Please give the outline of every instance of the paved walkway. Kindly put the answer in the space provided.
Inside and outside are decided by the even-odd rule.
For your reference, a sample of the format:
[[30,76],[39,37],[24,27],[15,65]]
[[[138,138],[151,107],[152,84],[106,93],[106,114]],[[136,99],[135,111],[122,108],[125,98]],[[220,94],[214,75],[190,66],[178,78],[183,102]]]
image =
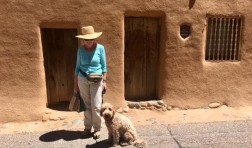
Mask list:
[[[148,142],[148,147],[153,148],[213,148],[213,147],[217,148],[221,147],[232,148],[248,148],[252,147],[252,120],[244,120],[242,121],[214,122],[215,123],[191,123],[183,124],[161,125],[145,125],[137,126],[137,130],[140,137]],[[54,147],[61,148],[84,148],[82,147],[91,148],[106,148],[111,146],[106,143],[107,133],[106,128],[103,128],[101,138],[97,141],[90,136],[81,139],[81,129],[62,130],[58,130],[39,132],[25,132],[14,134],[0,134],[0,147],[5,148],[15,147],[16,148],[50,148]],[[134,147],[132,146],[125,146],[127,148]]]
[[[217,147],[215,148],[224,147],[239,147],[246,148],[252,147],[252,107],[239,108],[235,108],[223,107],[225,108],[211,109],[182,110],[163,112],[144,110],[130,110],[129,113],[125,113],[133,122],[137,128],[138,133],[141,138],[147,141],[149,147],[158,148],[156,147],[165,148],[198,147]],[[70,147],[79,148],[87,147],[102,148],[111,147],[106,143],[107,135],[107,131],[103,122],[103,125],[101,138],[97,141],[90,136],[83,139],[80,134],[83,129],[83,114],[74,112],[64,112],[50,111],[45,113],[50,115],[47,121],[43,122],[39,121],[25,122],[0,123],[0,147],[6,148],[13,147],[33,148],[40,147],[50,148],[53,147]],[[133,146],[126,146],[127,148]]]

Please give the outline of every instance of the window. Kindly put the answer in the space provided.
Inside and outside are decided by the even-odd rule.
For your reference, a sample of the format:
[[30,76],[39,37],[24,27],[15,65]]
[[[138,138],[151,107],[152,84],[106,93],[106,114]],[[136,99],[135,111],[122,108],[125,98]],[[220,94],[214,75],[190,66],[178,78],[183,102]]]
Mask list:
[[241,36],[242,18],[240,17],[208,17],[207,23],[206,46],[205,60],[209,60],[230,61],[238,61],[240,56],[240,42]]

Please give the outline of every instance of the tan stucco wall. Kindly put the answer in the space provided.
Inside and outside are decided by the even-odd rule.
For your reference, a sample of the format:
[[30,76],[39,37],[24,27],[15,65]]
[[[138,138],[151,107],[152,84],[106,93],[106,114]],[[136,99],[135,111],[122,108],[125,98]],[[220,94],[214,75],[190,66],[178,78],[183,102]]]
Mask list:
[[[189,0],[158,0],[154,1],[148,0],[123,0],[119,1],[105,0],[75,0],[71,1],[65,0],[39,0],[35,1],[31,0],[22,1],[18,0],[0,0],[0,61],[1,65],[0,72],[0,99],[1,103],[0,112],[0,121],[31,120],[40,119],[46,108],[47,99],[46,94],[45,75],[40,34],[40,24],[47,22],[56,22],[64,24],[73,23],[79,24],[78,29],[82,26],[87,25],[93,25],[97,31],[103,31],[103,36],[98,40],[107,48],[108,70],[108,90],[104,100],[114,103],[117,107],[126,105],[124,98],[124,16],[150,16],[161,17],[163,22],[161,23],[160,74],[159,89],[158,94],[160,98],[170,105],[189,108],[195,108],[204,106],[215,101],[226,104],[230,106],[239,106],[252,105],[251,97],[252,95],[252,48],[250,44],[250,35],[252,31],[251,23],[252,5],[252,0],[196,0],[193,7],[189,10]],[[239,15],[244,16],[244,24],[242,36],[241,55],[241,62],[204,62],[204,47],[205,39],[204,35],[206,14]],[[181,39],[179,32],[179,26],[183,23],[187,23],[191,24],[192,30],[191,36],[185,40]]]

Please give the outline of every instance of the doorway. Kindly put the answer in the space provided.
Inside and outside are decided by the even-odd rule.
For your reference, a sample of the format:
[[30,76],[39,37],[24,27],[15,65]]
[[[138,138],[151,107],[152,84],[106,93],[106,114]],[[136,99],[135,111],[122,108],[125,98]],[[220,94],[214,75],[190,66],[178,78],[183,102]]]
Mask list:
[[125,95],[125,99],[131,101],[139,101],[156,100],[158,99],[157,94],[157,87],[159,60],[160,36],[160,22],[159,18],[143,17],[125,17],[125,36],[124,67],[124,73]]
[[74,86],[74,72],[78,45],[78,41],[75,37],[77,34],[77,29],[65,29],[45,28],[41,28],[41,36],[43,49],[44,61],[46,80],[47,93],[47,97],[48,105],[51,105],[59,103],[68,102],[73,94]]

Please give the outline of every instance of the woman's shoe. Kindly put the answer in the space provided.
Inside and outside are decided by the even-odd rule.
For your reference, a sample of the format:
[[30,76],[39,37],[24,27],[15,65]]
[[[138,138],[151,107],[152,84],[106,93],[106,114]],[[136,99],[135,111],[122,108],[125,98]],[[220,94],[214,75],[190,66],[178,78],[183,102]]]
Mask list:
[[100,137],[100,133],[101,135],[100,131],[95,131],[94,133],[94,137],[92,138],[97,139],[101,138]]
[[91,134],[91,130],[89,129],[84,129],[84,131],[82,133],[82,137],[85,136],[90,135]]

